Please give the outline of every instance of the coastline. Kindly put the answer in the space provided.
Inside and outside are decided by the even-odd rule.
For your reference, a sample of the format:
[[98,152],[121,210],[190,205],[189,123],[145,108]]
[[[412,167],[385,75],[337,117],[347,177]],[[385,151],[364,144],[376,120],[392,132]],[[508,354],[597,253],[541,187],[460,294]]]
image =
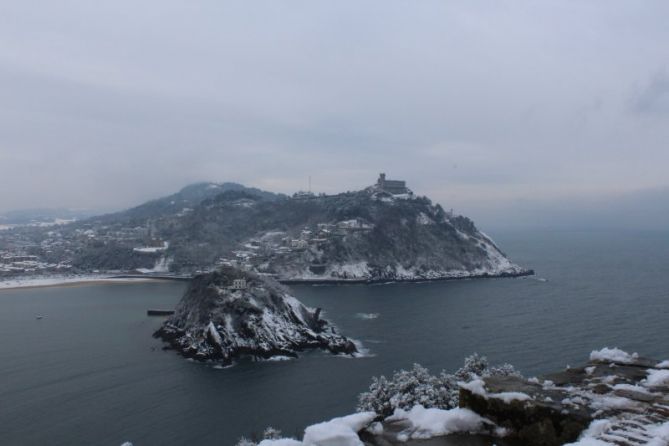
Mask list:
[[100,275],[94,276],[69,276],[65,277],[59,276],[47,277],[32,277],[0,281],[0,292],[13,290],[55,287],[69,287],[89,285],[108,284],[123,284],[161,280],[168,280],[170,279],[159,277],[122,276]]
[[433,282],[454,281],[458,280],[479,279],[512,278],[531,276],[535,275],[534,269],[529,269],[513,273],[507,272],[496,274],[482,273],[484,274],[475,274],[464,276],[448,276],[432,278],[416,278],[394,279],[387,278],[371,279],[277,279],[278,282],[285,285],[336,285],[359,284],[390,284],[413,283]]
[[[8,290],[55,287],[76,286],[83,285],[143,282],[160,280],[165,281],[191,281],[191,276],[178,276],[160,275],[150,276],[130,274],[114,274],[108,275],[55,276],[49,276],[18,278],[0,281],[0,292]],[[514,273],[488,274],[480,274],[464,276],[425,278],[391,279],[386,278],[372,279],[276,279],[280,283],[286,285],[361,285],[415,283],[477,279],[512,278],[530,276],[535,275],[534,270],[530,269]]]

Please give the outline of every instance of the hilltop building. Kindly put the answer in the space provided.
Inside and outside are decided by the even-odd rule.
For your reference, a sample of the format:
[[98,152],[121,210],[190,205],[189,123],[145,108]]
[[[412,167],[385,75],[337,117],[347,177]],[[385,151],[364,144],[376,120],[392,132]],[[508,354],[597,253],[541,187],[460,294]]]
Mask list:
[[232,286],[229,288],[232,290],[246,290],[247,288],[247,283],[245,279],[234,279],[233,282]]
[[292,197],[293,199],[302,200],[312,199],[316,197],[316,195],[312,192],[308,191],[299,191],[295,193],[294,193]]
[[380,173],[379,177],[377,181],[377,187],[382,190],[386,192],[390,193],[394,195],[405,194],[410,193],[409,189],[406,187],[406,182],[398,180],[386,180],[386,173]]

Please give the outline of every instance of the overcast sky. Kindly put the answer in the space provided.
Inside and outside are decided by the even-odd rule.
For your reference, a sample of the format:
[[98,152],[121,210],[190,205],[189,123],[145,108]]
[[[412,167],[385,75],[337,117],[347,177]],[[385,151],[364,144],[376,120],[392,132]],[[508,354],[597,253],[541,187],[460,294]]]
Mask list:
[[514,210],[530,203],[602,202],[645,190],[664,190],[669,184],[669,2],[627,0],[491,1],[242,1],[231,3],[218,0],[0,1],[0,210],[33,207],[123,208],[174,191],[195,180],[232,181],[286,193],[305,188],[310,175],[314,191],[333,192],[361,188],[374,182],[379,172],[408,181],[410,188],[458,211],[489,219],[517,214]]

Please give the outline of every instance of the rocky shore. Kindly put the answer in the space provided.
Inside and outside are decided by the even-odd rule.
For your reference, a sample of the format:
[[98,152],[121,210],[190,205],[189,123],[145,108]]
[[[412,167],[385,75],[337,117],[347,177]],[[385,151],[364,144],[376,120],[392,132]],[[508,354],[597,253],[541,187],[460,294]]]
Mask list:
[[576,441],[580,445],[600,445],[611,444],[621,446],[652,445],[663,446],[669,444],[669,362],[640,358],[635,354],[630,355],[617,349],[605,349],[592,353],[590,362],[582,367],[572,368],[537,379],[528,380],[517,377],[493,377],[461,386],[460,406],[472,410],[508,431],[510,436],[529,446],[557,446]]
[[489,273],[462,275],[445,274],[438,276],[426,276],[406,277],[388,276],[368,278],[338,279],[325,279],[317,278],[309,279],[305,278],[285,279],[278,279],[279,282],[286,285],[331,285],[354,284],[404,283],[411,283],[434,282],[474,279],[516,278],[536,275],[534,269],[519,269],[518,271],[510,272],[502,272],[497,274]]
[[[453,376],[461,378],[456,406],[439,407],[446,377],[421,377],[422,373],[399,371],[405,393],[394,394],[385,377],[375,381],[371,388],[379,398],[379,408],[387,397],[391,403],[404,399],[417,397],[430,407],[418,403],[409,408],[395,408],[391,415],[374,410],[361,412],[308,427],[302,440],[266,437],[258,446],[426,446],[669,446],[669,361],[658,361],[640,357],[615,348],[591,352],[589,363],[581,367],[571,368],[539,378],[524,378],[517,373],[492,373],[486,368],[479,376],[475,372],[480,359],[476,356]],[[249,446],[257,443],[241,440],[239,445]]]

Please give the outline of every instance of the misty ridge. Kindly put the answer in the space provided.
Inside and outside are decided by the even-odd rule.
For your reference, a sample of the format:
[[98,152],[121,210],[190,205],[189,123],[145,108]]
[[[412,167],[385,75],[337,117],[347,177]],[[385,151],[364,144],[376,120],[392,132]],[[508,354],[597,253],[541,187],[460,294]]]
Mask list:
[[[669,227],[669,188],[654,188],[650,189],[599,196],[540,200],[518,199],[502,203],[494,201],[476,201],[466,204],[457,211],[470,216],[483,228],[488,230],[539,229],[586,230],[618,230],[623,229],[661,231]],[[60,220],[79,220],[98,215],[108,214],[124,210],[105,207],[85,209],[52,208],[36,209],[26,207],[0,212],[0,225],[22,224]],[[448,202],[441,202],[443,208],[450,209]]]

